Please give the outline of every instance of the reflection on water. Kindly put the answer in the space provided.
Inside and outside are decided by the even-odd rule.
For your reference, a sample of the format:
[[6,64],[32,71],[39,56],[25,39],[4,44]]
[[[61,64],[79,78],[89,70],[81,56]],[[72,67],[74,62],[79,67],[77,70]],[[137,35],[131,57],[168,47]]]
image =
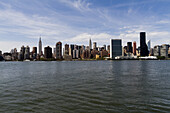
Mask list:
[[138,112],[145,113],[166,112],[170,112],[170,71],[169,69],[170,65],[170,61],[85,61],[77,61],[73,62],[6,62],[0,63],[0,112],[59,112],[63,113],[67,112],[72,113],[93,113],[98,112],[105,113],[112,112],[119,113]]

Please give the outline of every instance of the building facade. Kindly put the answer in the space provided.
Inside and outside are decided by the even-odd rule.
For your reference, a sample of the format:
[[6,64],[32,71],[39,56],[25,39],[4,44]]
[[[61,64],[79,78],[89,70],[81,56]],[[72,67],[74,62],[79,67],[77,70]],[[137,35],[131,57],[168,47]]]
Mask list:
[[56,47],[56,59],[62,59],[62,43],[61,42],[57,42]]
[[111,59],[115,59],[115,57],[120,56],[122,56],[122,40],[120,39],[111,39],[110,42],[110,57]]
[[133,54],[136,55],[136,41],[134,41],[133,44]]
[[140,56],[148,56],[149,52],[148,53],[148,48],[146,44],[146,33],[145,32],[141,32],[140,35]]
[[40,36],[39,43],[39,54],[41,57],[42,53],[42,43],[41,38]]
[[48,59],[52,58],[52,48],[48,46],[44,48],[44,56],[47,60]]

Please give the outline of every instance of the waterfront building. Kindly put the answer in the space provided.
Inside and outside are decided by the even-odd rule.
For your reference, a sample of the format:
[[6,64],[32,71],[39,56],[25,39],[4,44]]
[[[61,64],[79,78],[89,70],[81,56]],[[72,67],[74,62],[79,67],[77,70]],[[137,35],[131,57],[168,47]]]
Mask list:
[[10,53],[4,53],[3,56],[4,60],[9,61],[13,60],[12,59],[12,54]]
[[151,43],[150,39],[147,43],[148,51],[150,52],[151,47]]
[[25,49],[24,60],[29,59],[30,59],[30,49],[28,45]]
[[11,50],[12,58],[12,60],[17,60],[18,58],[18,53],[16,48],[15,48]]
[[170,59],[170,46],[168,52],[168,56]]
[[20,51],[18,55],[18,59],[19,61],[23,61],[24,60],[25,48],[26,47],[22,46]]
[[111,39],[110,42],[110,57],[111,59],[115,59],[116,56],[122,56],[122,40],[120,39]]
[[143,56],[148,56],[149,52],[148,53],[148,48],[146,44],[146,33],[144,32],[140,32],[140,55]]
[[97,48],[97,42],[93,42],[93,50]]
[[100,52],[95,49],[93,49],[91,53],[92,57],[92,58],[96,59],[96,55],[100,54],[98,53]]
[[128,53],[132,53],[132,42],[127,42],[127,51]]
[[32,54],[32,59],[36,59],[37,57],[37,47],[33,47]]
[[136,41],[134,41],[133,44],[133,54],[136,55]]
[[47,59],[52,58],[52,48],[48,46],[44,48],[44,57]]
[[56,45],[56,59],[62,59],[62,43],[61,42],[57,42]]
[[100,54],[101,58],[106,57],[108,57],[108,52],[106,50],[102,50],[101,52],[100,50]]
[[149,54],[149,56],[154,56],[154,50],[155,49],[151,48]]
[[161,46],[157,45],[155,46],[154,47],[154,51],[153,49],[154,55],[155,56],[160,56],[160,47]]
[[82,59],[89,59],[90,57],[90,53],[89,49],[85,49],[84,51],[83,49]]
[[78,59],[79,57],[79,50],[75,49],[73,51],[73,59]]
[[2,51],[0,51],[0,56],[2,56]]
[[107,48],[108,53],[110,54],[110,45],[108,45]]
[[39,43],[39,54],[40,56],[43,55],[42,48],[42,43],[41,38],[40,36]]
[[75,45],[71,44],[69,50],[69,55],[72,56],[73,59],[73,54],[74,46]]
[[69,55],[69,45],[67,44],[65,44],[64,53],[64,55]]
[[163,44],[160,49],[160,52],[161,56],[166,57],[164,58],[168,58],[168,54],[169,46],[168,44]]
[[89,49],[91,52],[92,46],[92,42],[90,37],[89,44]]

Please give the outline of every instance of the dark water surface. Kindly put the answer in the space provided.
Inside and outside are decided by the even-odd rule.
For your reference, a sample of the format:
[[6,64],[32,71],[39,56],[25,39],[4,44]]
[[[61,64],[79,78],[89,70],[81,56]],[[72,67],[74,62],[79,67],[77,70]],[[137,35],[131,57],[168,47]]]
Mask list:
[[13,113],[33,112],[40,113],[38,112],[49,113],[132,113],[170,113],[170,61],[74,61],[70,62],[0,62],[0,113],[6,112]]

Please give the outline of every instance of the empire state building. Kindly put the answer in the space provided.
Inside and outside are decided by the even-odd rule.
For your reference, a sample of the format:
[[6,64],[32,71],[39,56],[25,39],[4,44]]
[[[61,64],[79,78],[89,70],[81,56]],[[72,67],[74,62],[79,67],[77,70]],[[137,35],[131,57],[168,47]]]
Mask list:
[[42,43],[41,38],[40,36],[39,43],[39,55],[42,55]]

